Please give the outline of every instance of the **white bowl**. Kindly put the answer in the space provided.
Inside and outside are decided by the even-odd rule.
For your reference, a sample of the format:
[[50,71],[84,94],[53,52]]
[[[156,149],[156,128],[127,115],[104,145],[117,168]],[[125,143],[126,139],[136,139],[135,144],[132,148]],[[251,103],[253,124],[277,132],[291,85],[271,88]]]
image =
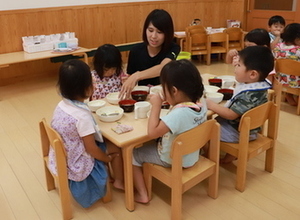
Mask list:
[[222,93],[214,92],[210,92],[206,93],[206,98],[211,100],[216,103],[220,103],[223,99],[224,95]]
[[220,76],[216,77],[222,79],[222,88],[229,88],[233,86],[234,86],[235,81],[236,83],[235,76],[225,75]]
[[113,122],[118,120],[123,116],[124,110],[121,108],[117,106],[106,106],[97,110],[96,113],[99,119],[104,122]]
[[119,103],[120,99],[119,97],[118,99],[119,93],[120,92],[115,92],[107,94],[106,99],[110,104],[114,104],[117,105]]
[[204,92],[207,93],[216,93],[220,88],[216,86],[208,85],[204,85]]
[[158,86],[154,86],[150,88],[150,94],[158,94],[162,93],[163,90],[161,85],[156,85]]
[[135,86],[132,91],[147,91],[149,94],[149,87],[147,86]]
[[100,108],[104,106],[105,106],[106,102],[103,100],[92,100],[94,101],[89,101],[87,104],[89,108],[92,112],[94,112]]

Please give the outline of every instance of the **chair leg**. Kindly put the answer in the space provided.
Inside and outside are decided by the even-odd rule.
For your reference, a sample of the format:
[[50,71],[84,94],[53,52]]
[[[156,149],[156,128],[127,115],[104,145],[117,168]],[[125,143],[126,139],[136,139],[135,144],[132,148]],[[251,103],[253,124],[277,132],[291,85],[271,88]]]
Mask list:
[[241,158],[239,155],[237,162],[237,171],[236,182],[236,186],[235,188],[241,192],[243,192],[245,189],[246,175],[247,159],[248,158]]
[[297,115],[300,115],[300,95],[298,95],[298,99],[297,110]]
[[211,175],[208,179],[208,196],[209,196],[214,199],[216,199],[218,196],[218,187],[219,171],[219,167],[217,166],[216,165],[214,174]]
[[62,181],[58,180],[59,188],[59,192],[61,203],[62,209],[63,219],[66,220],[72,219],[73,215],[72,217],[71,199],[71,195],[68,186],[68,181],[67,179]]
[[265,162],[265,170],[271,173],[272,171],[273,173],[274,165],[275,150],[274,146],[272,147],[266,151]]
[[181,190],[178,186],[173,188],[172,187],[171,198],[171,219],[174,220],[180,220],[182,216],[182,188]]
[[105,203],[112,201],[112,192],[110,182],[108,177],[106,185],[106,195],[102,198],[102,202]]

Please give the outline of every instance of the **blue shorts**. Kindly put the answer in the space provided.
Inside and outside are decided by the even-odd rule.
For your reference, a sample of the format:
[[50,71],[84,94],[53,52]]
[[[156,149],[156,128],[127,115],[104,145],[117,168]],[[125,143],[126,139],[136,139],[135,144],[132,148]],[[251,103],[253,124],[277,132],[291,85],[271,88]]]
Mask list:
[[[81,206],[85,208],[89,207],[93,204],[100,199],[105,196],[106,192],[106,184],[108,176],[106,165],[104,162],[95,159],[94,167],[92,171],[89,176],[85,179],[81,181],[77,182],[78,181],[69,180],[69,187],[72,194],[74,198]],[[105,152],[106,152],[106,147],[105,143],[96,142],[98,147]]]

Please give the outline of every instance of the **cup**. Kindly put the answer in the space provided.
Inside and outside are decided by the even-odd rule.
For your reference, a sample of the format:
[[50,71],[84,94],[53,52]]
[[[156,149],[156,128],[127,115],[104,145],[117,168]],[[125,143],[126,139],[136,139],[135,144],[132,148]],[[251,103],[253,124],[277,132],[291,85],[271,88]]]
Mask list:
[[141,102],[136,102],[134,105],[135,120],[136,119],[140,119],[147,118],[147,113],[150,109],[151,104],[149,102],[145,101],[139,101]]

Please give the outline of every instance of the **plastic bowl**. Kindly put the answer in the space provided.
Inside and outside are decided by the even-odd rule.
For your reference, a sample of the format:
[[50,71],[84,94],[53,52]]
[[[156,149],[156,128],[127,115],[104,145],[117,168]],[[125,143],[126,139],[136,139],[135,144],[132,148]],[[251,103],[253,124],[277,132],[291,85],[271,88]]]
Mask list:
[[161,106],[161,109],[169,109],[170,108],[170,104],[168,102],[164,101]]
[[206,93],[206,98],[211,100],[216,103],[220,103],[223,99],[224,95],[221,93],[215,92],[217,93]]
[[220,88],[222,87],[222,79],[217,78],[213,78],[208,80],[209,84],[209,85],[214,86],[216,86]]
[[106,106],[97,110],[96,113],[99,119],[104,122],[113,122],[118,120],[123,116],[124,110],[121,108],[117,106]]
[[212,92],[217,92],[220,88],[216,86],[206,85],[204,85],[204,89],[205,93]]
[[94,112],[100,108],[104,106],[105,106],[106,102],[103,100],[94,100],[87,103],[87,104],[89,108],[92,112]]
[[132,99],[136,100],[137,101],[145,101],[148,95],[148,92],[140,90],[135,90],[137,91],[132,91],[131,93]]
[[110,104],[114,104],[117,105],[119,103],[120,99],[119,97],[118,99],[119,93],[120,92],[115,92],[107,94],[106,99]]
[[150,88],[147,86],[135,86],[132,91],[145,91],[149,93]]
[[222,89],[218,90],[218,92],[223,94],[224,95],[223,99],[226,100],[228,100],[232,98],[233,94],[233,90],[231,89]]
[[119,101],[119,105],[124,111],[125,112],[130,112],[134,111],[134,104],[137,102],[134,100],[130,99],[127,99]]

